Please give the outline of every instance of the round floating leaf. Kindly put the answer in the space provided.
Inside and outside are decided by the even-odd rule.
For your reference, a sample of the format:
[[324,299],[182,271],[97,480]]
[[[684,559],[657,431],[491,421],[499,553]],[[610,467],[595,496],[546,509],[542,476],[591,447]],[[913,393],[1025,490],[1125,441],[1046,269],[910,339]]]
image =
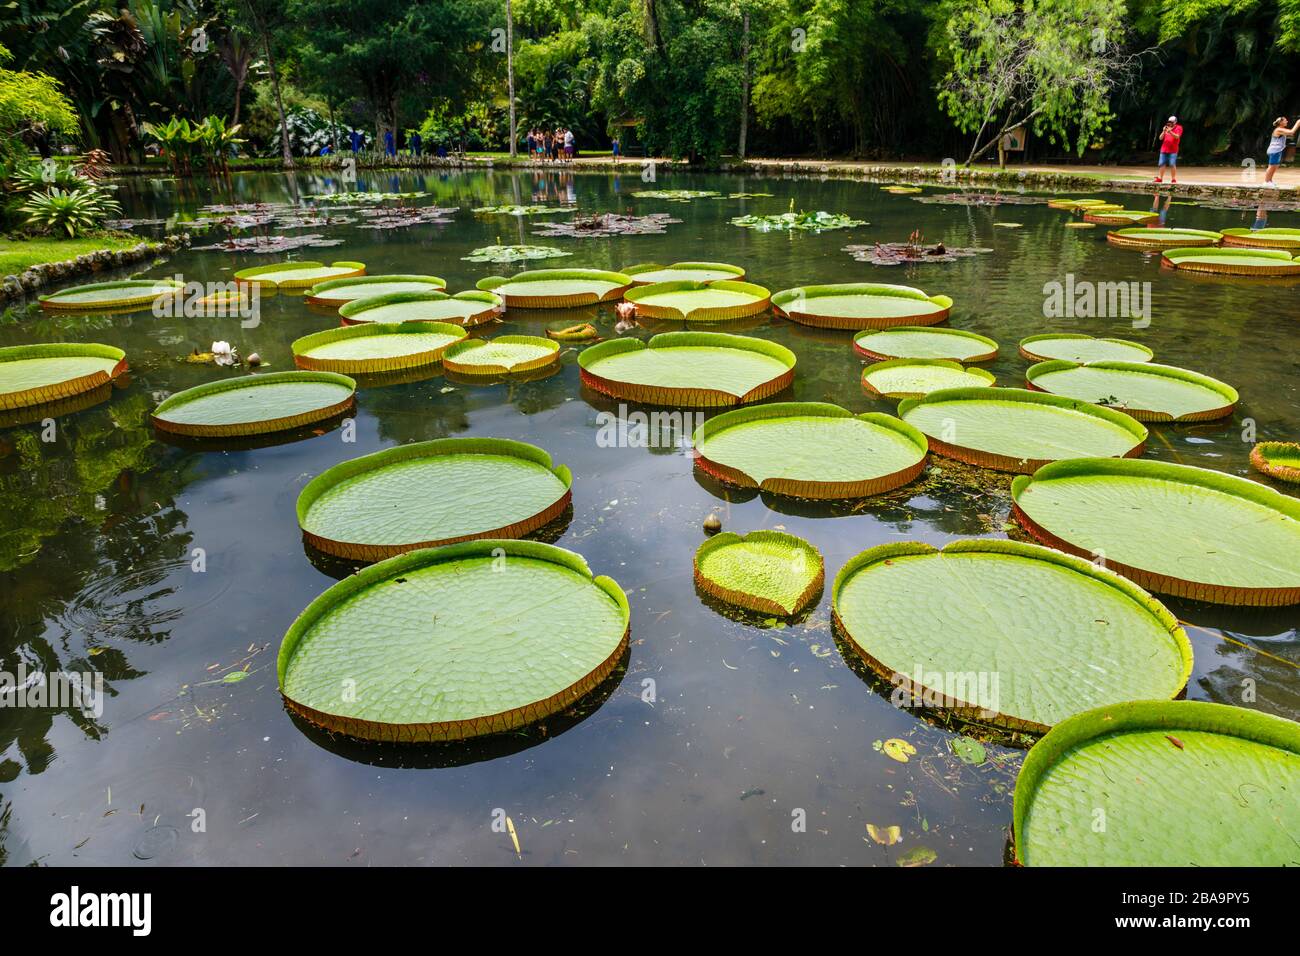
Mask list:
[[184,283],[171,279],[141,279],[79,285],[53,293],[38,296],[42,309],[49,311],[79,311],[127,309],[151,304],[159,299],[180,294],[184,288]]
[[1107,232],[1107,240],[1110,244],[1121,247],[1152,251],[1181,247],[1195,247],[1218,246],[1224,239],[1224,234],[1219,232],[1182,228],[1147,227],[1143,228],[1128,228]]
[[512,277],[491,276],[478,281],[477,288],[500,296],[508,308],[566,308],[619,299],[633,282],[626,274],[608,271],[580,269],[543,269],[523,271]]
[[854,337],[854,349],[859,355],[872,360],[909,358],[943,359],[960,362],[979,362],[993,360],[998,354],[998,344],[992,339],[964,330],[915,326],[900,326],[877,331],[867,330]]
[[697,466],[717,479],[732,484],[790,496],[818,499],[853,498],[882,493],[913,481],[924,468],[928,444],[920,432],[894,417],[876,413],[854,414],[836,405],[823,403],[775,403],[723,413],[702,424],[692,436]]
[[330,588],[308,606],[285,634],[278,656],[279,687],[288,707],[311,723],[359,738],[408,742],[447,741],[512,730],[570,707],[614,672],[627,647],[629,608],[624,592],[609,577],[593,577],[585,561],[575,553],[539,542],[487,539],[408,553],[368,567]]
[[938,359],[893,359],[869,365],[863,370],[862,381],[867,391],[877,396],[893,400],[922,397],[934,391],[950,388],[992,386],[996,380],[993,374],[978,368],[965,368],[960,363]]
[[501,297],[488,292],[466,291],[450,295],[437,291],[398,293],[355,299],[341,306],[338,311],[344,325],[367,323],[402,323],[416,321],[449,322],[470,328],[491,321],[504,309]]
[[520,538],[561,516],[571,501],[571,474],[565,466],[554,467],[550,457],[542,448],[520,442],[493,438],[448,438],[399,446],[337,464],[308,483],[298,498],[297,515],[306,542],[318,550],[344,559],[378,561],[411,550],[479,538]]
[[469,256],[462,257],[462,261],[504,263],[551,258],[566,257],[573,254],[554,247],[538,246],[521,244],[519,245],[496,245],[481,247],[473,250]]
[[233,273],[236,281],[245,284],[262,285],[279,289],[305,289],[328,280],[361,276],[365,274],[365,263],[340,260],[329,265],[313,261],[281,262],[280,263],[244,269]]
[[1300,484],[1300,444],[1292,442],[1276,442],[1270,441],[1254,444],[1250,456],[1250,463],[1257,470],[1279,480]]
[[443,364],[447,370],[465,375],[481,375],[496,376],[534,371],[550,366],[558,361],[560,350],[558,343],[548,338],[523,335],[504,335],[489,339],[468,339],[452,345],[443,355]]
[[153,413],[152,421],[158,429],[180,435],[203,438],[259,435],[296,428],[334,417],[352,406],[355,387],[354,379],[336,373],[319,371],[293,371],[248,375],[207,383],[172,395],[159,404]]
[[1096,224],[1089,222],[1069,222],[1064,224],[1065,228],[1079,230],[1096,228]]
[[1053,464],[1013,481],[1014,514],[1023,526],[1047,545],[1088,557],[1099,556],[1111,568],[1152,591],[1221,604],[1277,607],[1300,602],[1300,502],[1260,483],[1206,469],[1151,461],[1087,459]]
[[1166,250],[1162,257],[1162,263],[1177,270],[1212,274],[1250,276],[1284,276],[1300,274],[1300,260],[1293,259],[1289,252],[1281,250],[1234,248],[1222,248],[1210,250],[1184,247]]
[[824,565],[820,551],[802,539],[784,532],[761,530],[743,536],[725,532],[706,540],[696,552],[694,560],[694,580],[700,589],[723,602],[761,613],[791,617],[806,608],[820,592],[824,581]]
[[638,315],[661,319],[701,322],[717,322],[741,318],[763,312],[769,307],[770,291],[753,283],[725,280],[708,282],[698,281],[663,281],[636,287],[625,293],[624,299],[635,304]]
[[[1098,707],[1059,723],[1029,751],[1016,781],[1014,808],[1014,841],[1017,860],[1025,866],[1250,867],[1296,865],[1300,822],[1300,800],[1295,799],[1300,770],[1300,723],[1249,709],[1199,701],[1136,701]],[[1104,814],[1105,828],[1098,828],[1099,811]]]
[[341,305],[356,299],[393,294],[439,291],[446,287],[446,281],[435,276],[417,275],[380,275],[328,280],[311,286],[305,296],[307,302],[320,305]]
[[1058,360],[1034,364],[1025,375],[1032,388],[1117,408],[1142,421],[1197,421],[1217,419],[1231,414],[1238,400],[1238,392],[1231,386],[1205,375],[1180,368],[1153,363],[1100,362],[1084,365]]
[[314,333],[295,340],[291,345],[296,366],[304,369],[337,372],[349,375],[372,374],[436,364],[451,345],[464,339],[467,333],[462,327],[445,323],[417,321],[399,324],[369,323],[345,326]]
[[1154,356],[1153,351],[1140,343],[1114,338],[1096,338],[1087,334],[1050,333],[1026,337],[1018,344],[1021,356],[1032,361],[1059,360],[1082,363],[1105,361],[1138,362],[1149,362]]
[[1048,201],[1048,207],[1058,209],[1073,210],[1096,206],[1103,206],[1110,205],[1106,200],[1093,198],[1073,198],[1057,197]]
[[1145,447],[1148,430],[1129,415],[1075,399],[1015,388],[962,388],[936,391],[922,398],[904,400],[899,407],[899,416],[925,434],[932,450],[942,455],[982,467],[1028,474],[1047,463],[1064,459],[1140,455]]
[[906,286],[864,283],[846,283],[799,287],[781,291],[772,296],[772,304],[777,313],[799,323],[819,327],[852,330],[881,329],[899,326],[928,326],[947,320],[953,303],[948,296],[930,296],[918,289]]
[[778,393],[794,381],[795,354],[779,344],[753,337],[711,332],[674,332],[657,334],[647,342],[632,338],[613,339],[587,348],[578,356],[583,384],[603,394],[627,400],[661,405],[722,406],[754,402]]
[[923,704],[1015,728],[1041,732],[1072,715],[1099,705],[1134,699],[1170,699],[1183,690],[1192,670],[1192,649],[1176,618],[1150,595],[1122,577],[1079,558],[1035,545],[1003,540],[970,539],[951,542],[941,550],[917,541],[873,546],[847,562],[835,578],[832,595],[834,619],[869,666]]
[[705,262],[678,262],[667,266],[655,264],[643,264],[626,268],[621,271],[632,278],[635,285],[646,285],[655,283],[675,281],[700,282],[705,283],[726,280],[739,280],[744,278],[746,272],[743,268],[725,263]]
[[127,370],[125,354],[121,349],[96,343],[56,343],[5,347],[0,349],[0,410],[11,411],[73,398],[101,388]]
[[1083,210],[1083,218],[1085,222],[1105,225],[1116,225],[1135,224],[1159,221],[1159,213],[1147,210],[1099,209],[1095,207]]
[[1300,250],[1300,228],[1265,227],[1258,229],[1232,228],[1223,230],[1223,245],[1228,246],[1288,250]]

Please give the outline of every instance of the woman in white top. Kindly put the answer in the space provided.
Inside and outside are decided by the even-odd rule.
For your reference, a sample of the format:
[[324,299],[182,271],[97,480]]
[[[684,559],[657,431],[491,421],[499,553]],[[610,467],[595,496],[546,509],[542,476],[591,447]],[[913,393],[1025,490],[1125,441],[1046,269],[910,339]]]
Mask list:
[[1266,153],[1268,166],[1264,182],[1266,186],[1274,186],[1273,178],[1281,162],[1282,157],[1285,151],[1288,137],[1294,137],[1300,129],[1300,120],[1288,128],[1288,119],[1283,116],[1274,120],[1271,138]]

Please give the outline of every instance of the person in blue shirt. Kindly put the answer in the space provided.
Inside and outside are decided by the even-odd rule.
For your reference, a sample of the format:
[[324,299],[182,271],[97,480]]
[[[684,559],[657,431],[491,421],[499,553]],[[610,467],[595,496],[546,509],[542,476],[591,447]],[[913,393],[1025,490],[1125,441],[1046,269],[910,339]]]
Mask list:
[[395,143],[393,133],[391,130],[386,130],[384,134],[385,151],[387,155],[392,156],[396,155]]
[[352,130],[349,135],[351,148],[351,151],[355,154],[360,150],[363,140],[363,134],[356,130]]
[[413,132],[408,139],[408,143],[414,155],[418,157],[422,155],[422,138],[418,132]]

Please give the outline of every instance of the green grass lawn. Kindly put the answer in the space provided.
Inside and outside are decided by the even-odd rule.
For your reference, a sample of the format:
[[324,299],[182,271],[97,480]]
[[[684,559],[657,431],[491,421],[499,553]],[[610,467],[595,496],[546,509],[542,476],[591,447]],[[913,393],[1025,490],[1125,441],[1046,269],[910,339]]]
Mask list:
[[80,255],[101,250],[120,250],[132,248],[142,240],[135,237],[125,238],[99,237],[95,238],[61,239],[43,238],[20,240],[0,239],[0,276],[20,273],[32,265],[68,260]]

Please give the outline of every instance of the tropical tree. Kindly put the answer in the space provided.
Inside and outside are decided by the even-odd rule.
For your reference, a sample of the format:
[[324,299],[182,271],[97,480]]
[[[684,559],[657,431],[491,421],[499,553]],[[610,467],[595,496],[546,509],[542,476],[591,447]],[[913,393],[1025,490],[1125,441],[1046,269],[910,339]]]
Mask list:
[[0,158],[9,158],[22,151],[23,144],[29,140],[39,147],[43,155],[48,155],[48,138],[50,133],[73,133],[77,129],[78,119],[71,102],[64,94],[57,80],[44,73],[7,69],[13,54],[0,44]]

